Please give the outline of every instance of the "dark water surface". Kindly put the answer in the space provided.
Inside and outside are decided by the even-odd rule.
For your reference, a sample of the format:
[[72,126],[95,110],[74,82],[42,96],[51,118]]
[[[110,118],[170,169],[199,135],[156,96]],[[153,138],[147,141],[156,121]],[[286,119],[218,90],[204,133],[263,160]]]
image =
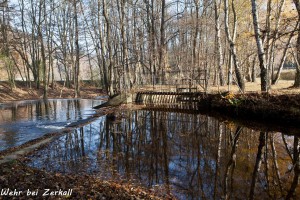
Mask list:
[[300,188],[298,184],[300,169],[300,146],[299,137],[288,135],[278,132],[269,132],[259,131],[236,125],[230,122],[221,122],[214,118],[206,115],[156,111],[129,111],[101,117],[91,123],[64,135],[30,157],[29,166],[46,169],[50,171],[66,173],[85,173],[94,174],[104,179],[110,179],[126,181],[152,188],[165,193],[171,193],[179,199],[221,199],[225,198],[238,199],[277,199],[289,197],[300,198]]
[[59,130],[71,123],[80,120],[85,119],[95,112],[91,107],[101,103],[102,101],[98,100],[78,99],[51,99],[47,100],[20,101],[11,103],[0,104],[0,151],[12,147],[18,146],[24,143],[42,136],[47,133],[51,133]]

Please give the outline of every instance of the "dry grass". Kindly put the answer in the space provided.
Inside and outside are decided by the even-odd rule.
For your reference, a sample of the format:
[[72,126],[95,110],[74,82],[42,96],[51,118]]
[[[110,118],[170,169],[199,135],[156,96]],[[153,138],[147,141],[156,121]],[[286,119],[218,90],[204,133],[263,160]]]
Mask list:
[[280,79],[283,80],[293,80],[295,79],[295,75],[296,73],[295,69],[285,69],[281,72]]
[[[294,82],[293,80],[279,80],[277,84],[276,85],[272,85],[269,91],[270,94],[299,94],[300,92],[300,88],[294,88],[292,87]],[[174,85],[157,85],[153,87],[154,86],[148,85],[143,85],[145,86],[135,88],[134,91],[158,91],[171,92],[175,92],[176,90],[176,86]],[[237,85],[232,85],[230,86],[230,90],[228,86],[216,86],[210,85],[208,88],[208,93],[220,93],[228,91],[235,93],[240,93],[239,89]],[[245,93],[260,93],[261,89],[260,81],[258,79],[256,83],[248,82],[245,85]],[[205,91],[199,86],[197,86],[198,91]]]
[[[5,102],[17,100],[34,99],[39,99],[43,97],[43,90],[31,89],[21,85],[14,89],[10,91],[8,84],[0,83],[0,103]],[[300,94],[300,88],[293,88],[292,86],[294,82],[293,80],[279,80],[277,84],[272,86],[268,93],[276,95],[283,94]],[[74,89],[67,88],[60,85],[56,85],[54,89],[49,88],[49,98],[74,98]],[[151,85],[143,85],[145,86],[135,88],[130,92],[143,91],[153,91],[176,92],[176,85],[157,85],[154,87]],[[98,88],[90,86],[86,86],[81,88],[81,98],[95,98],[96,96],[103,95],[105,92]],[[247,82],[246,84],[245,93],[260,93],[260,83],[258,79],[258,82],[254,83]],[[208,88],[208,93],[215,93],[224,92],[228,91],[228,86],[214,86],[210,85]],[[230,91],[234,93],[239,93],[239,88],[235,85],[230,86]],[[205,91],[199,86],[197,86],[198,91]]]
[[[2,85],[0,85],[0,103],[13,101],[18,100],[28,100],[39,99],[43,98],[43,89],[38,89],[30,88],[23,86],[18,86],[18,87],[11,90],[9,87],[2,83]],[[74,89],[67,88],[59,85],[54,88],[49,88],[48,93],[48,98],[74,98]],[[90,86],[90,87],[86,86],[88,87],[82,87],[81,90],[80,95],[81,93],[81,98],[87,98],[92,99],[96,97],[104,94],[102,90],[98,88]]]
[[[269,93],[274,94],[299,94],[300,92],[300,88],[292,88],[294,81],[290,80],[279,80],[277,84],[276,85],[272,85],[269,91]],[[256,92],[260,93],[261,89],[261,86],[259,81],[258,81],[254,83],[250,82],[247,82],[245,86],[245,93],[251,93]],[[210,86],[208,90],[209,93],[223,92],[228,91],[228,86],[219,86],[221,87],[215,86]],[[238,87],[236,85],[232,85],[230,89],[231,92],[238,93],[239,91]]]

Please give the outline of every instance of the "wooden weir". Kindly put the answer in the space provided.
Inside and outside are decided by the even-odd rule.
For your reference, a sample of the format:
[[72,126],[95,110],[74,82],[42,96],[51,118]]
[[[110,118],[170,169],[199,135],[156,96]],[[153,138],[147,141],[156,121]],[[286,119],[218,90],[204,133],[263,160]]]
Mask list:
[[162,108],[169,109],[179,109],[194,110],[198,110],[199,106],[199,102],[203,97],[206,94],[202,92],[158,92],[153,91],[149,92],[138,92],[136,96],[135,102],[138,104],[144,104],[148,107]]

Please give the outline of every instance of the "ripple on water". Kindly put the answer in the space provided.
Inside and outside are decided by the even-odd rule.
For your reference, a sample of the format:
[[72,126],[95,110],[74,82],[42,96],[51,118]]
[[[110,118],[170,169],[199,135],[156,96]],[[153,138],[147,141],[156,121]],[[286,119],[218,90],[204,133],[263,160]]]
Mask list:
[[71,123],[85,119],[93,115],[94,111],[91,107],[101,104],[102,100],[76,99],[51,99],[49,100],[41,100],[19,101],[0,105],[0,151],[4,150],[11,147],[15,147],[42,136],[48,133],[51,133],[64,128]]

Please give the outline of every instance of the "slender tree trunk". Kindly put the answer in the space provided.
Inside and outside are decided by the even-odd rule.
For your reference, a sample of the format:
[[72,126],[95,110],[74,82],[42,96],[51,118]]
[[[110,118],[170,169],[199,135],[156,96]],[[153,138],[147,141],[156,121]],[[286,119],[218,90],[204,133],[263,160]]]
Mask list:
[[80,84],[79,80],[80,66],[80,58],[79,41],[79,32],[78,17],[77,0],[74,0],[73,7],[74,5],[74,12],[75,16],[74,16],[75,40],[75,58],[74,75],[74,83],[75,89],[74,87],[75,93],[75,98],[80,97]]
[[270,33],[271,25],[271,18],[270,20],[271,14],[271,4],[272,0],[268,0],[267,5],[266,21],[265,24],[266,24],[265,31],[265,36],[263,36],[265,39],[266,40],[262,42],[266,44],[264,45],[263,43],[263,47],[265,52],[265,64],[267,68],[267,75],[268,87],[270,84],[270,65],[269,61],[271,56],[270,55],[270,43],[271,37]]
[[294,30],[290,35],[283,51],[283,54],[280,61],[279,68],[277,72],[275,77],[272,80],[272,85],[275,85],[278,81],[285,62],[287,53],[289,47],[295,31],[298,26],[299,21],[298,21],[296,26]]
[[242,73],[240,69],[237,55],[235,42],[236,28],[237,20],[237,16],[235,11],[234,0],[232,0],[232,9],[234,17],[234,25],[233,36],[231,36],[229,29],[229,16],[228,11],[229,13],[228,4],[228,0],[224,0],[225,25],[225,29],[228,42],[229,42],[231,54],[232,56],[233,62],[235,69],[236,76],[238,85],[243,92],[245,89],[245,84],[244,79]]
[[252,13],[254,29],[257,47],[259,63],[260,67],[261,85],[261,91],[263,92],[267,92],[268,90],[267,69],[265,62],[265,54],[264,49],[262,43],[262,41],[260,37],[261,35],[259,26],[258,21],[257,5],[256,0],[251,0],[252,2]]
[[161,16],[160,33],[160,40],[159,57],[159,67],[161,71],[161,84],[164,84],[165,78],[166,63],[165,60],[166,53],[165,36],[165,12],[166,8],[165,4],[166,2],[165,0],[161,0]]
[[195,68],[198,67],[196,59],[197,59],[197,45],[199,30],[199,0],[194,0],[195,10],[196,17],[195,20],[197,22],[193,24],[195,24],[195,28],[193,40],[192,52],[193,52],[192,62],[192,66]]
[[109,96],[113,96],[114,94],[114,73],[113,73],[114,71],[113,66],[114,68],[113,61],[112,51],[111,36],[111,26],[110,19],[109,15],[107,11],[107,0],[103,0],[103,15],[105,19],[106,25],[106,36],[108,52],[109,60],[108,74],[109,90],[108,92]]
[[279,168],[278,162],[277,159],[278,159],[277,157],[277,153],[274,142],[274,135],[271,135],[270,141],[271,143],[272,156],[273,160],[274,168],[276,174],[277,182],[279,186],[281,193],[282,195],[283,193],[282,182],[280,173]]
[[270,54],[271,54],[269,58],[269,63],[268,61],[271,71],[271,78],[274,79],[274,68],[275,52],[276,52],[275,50],[276,42],[278,37],[279,31],[279,25],[281,21],[281,17],[282,9],[285,3],[285,0],[280,0],[278,7],[277,12],[275,16],[276,19],[274,33],[275,31],[275,36],[274,34],[273,39],[271,45]]
[[39,16],[38,31],[38,35],[39,41],[41,48],[41,63],[40,63],[42,67],[43,73],[43,90],[44,88],[43,98],[46,99],[48,98],[48,89],[47,72],[46,60],[45,49],[43,37],[42,30],[43,23],[42,25],[42,20],[45,20],[43,19],[42,18],[42,13],[44,16],[43,10],[45,13],[45,4],[42,3],[44,2],[40,2],[39,5]]
[[[298,58],[299,60],[299,55],[297,51],[298,56],[293,55],[294,57],[294,59],[296,63],[296,72],[295,76],[294,85],[292,86],[296,87],[300,87],[300,64]],[[297,40],[297,45],[300,45],[300,37],[298,37]],[[298,49],[297,50],[298,52]]]
[[[296,73],[295,78],[294,87],[300,87],[300,65],[299,67],[300,61],[300,25],[298,22],[298,26],[297,33],[298,31],[297,35],[298,34],[296,45],[296,59],[297,63],[296,68]],[[299,0],[293,0],[294,3],[298,14],[298,21],[300,21],[300,4]]]
[[251,80],[252,82],[256,82],[256,66],[257,56],[255,56],[252,61],[251,76]]
[[292,183],[290,188],[286,197],[286,199],[290,199],[294,197],[297,198],[294,194],[297,187],[299,182],[300,172],[300,142],[298,137],[294,136],[293,153],[292,161],[293,163],[294,171],[294,175]]
[[226,166],[226,170],[224,180],[224,193],[225,199],[230,199],[231,194],[232,190],[232,179],[236,164],[236,152],[238,145],[239,137],[243,128],[239,126],[238,126],[235,133],[230,133],[231,135],[231,150],[229,160]]
[[256,185],[257,177],[258,174],[261,166],[262,160],[262,156],[264,152],[264,148],[266,141],[266,133],[262,132],[260,133],[258,149],[257,153],[256,160],[253,173],[252,176],[252,180],[251,184],[250,191],[249,199],[254,199],[255,185]]
[[217,0],[214,0],[215,17],[215,21],[216,39],[216,46],[217,44],[216,52],[217,50],[216,55],[218,63],[218,67],[219,77],[220,84],[222,87],[225,83],[224,78],[223,68],[222,70],[223,62],[221,40],[220,22],[220,12],[219,10],[221,1]]
[[118,10],[120,18],[121,33],[122,41],[122,51],[123,55],[122,57],[123,73],[124,86],[125,90],[131,88],[131,79],[129,70],[128,55],[128,50],[126,37],[125,22],[125,8],[126,4],[125,0],[118,0],[117,6],[118,4]]

